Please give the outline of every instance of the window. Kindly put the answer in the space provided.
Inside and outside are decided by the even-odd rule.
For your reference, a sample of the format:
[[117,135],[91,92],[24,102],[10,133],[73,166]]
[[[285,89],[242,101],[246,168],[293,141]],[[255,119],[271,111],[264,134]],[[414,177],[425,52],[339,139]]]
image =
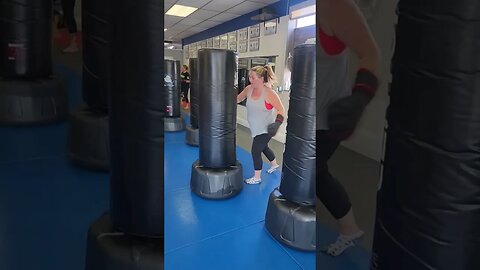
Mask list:
[[316,14],[304,17],[297,19],[297,27],[295,28],[300,28],[309,26],[317,24],[316,23]]

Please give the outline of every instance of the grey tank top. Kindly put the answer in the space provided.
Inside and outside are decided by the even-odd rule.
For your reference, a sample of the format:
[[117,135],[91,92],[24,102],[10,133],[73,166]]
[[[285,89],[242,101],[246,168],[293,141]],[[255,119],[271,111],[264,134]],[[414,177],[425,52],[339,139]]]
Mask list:
[[346,48],[341,54],[331,55],[327,54],[317,40],[317,45],[316,81],[317,89],[316,94],[317,98],[316,127],[317,130],[328,130],[327,113],[330,105],[337,100],[351,94],[351,84],[349,80],[348,59],[348,53]]
[[265,106],[265,95],[266,91],[263,87],[261,95],[257,100],[253,100],[251,97],[253,90],[248,91],[247,96],[246,106],[247,110],[247,119],[251,133],[252,138],[258,135],[269,133],[267,131],[268,125],[274,122],[275,113],[274,115],[274,109],[268,110]]

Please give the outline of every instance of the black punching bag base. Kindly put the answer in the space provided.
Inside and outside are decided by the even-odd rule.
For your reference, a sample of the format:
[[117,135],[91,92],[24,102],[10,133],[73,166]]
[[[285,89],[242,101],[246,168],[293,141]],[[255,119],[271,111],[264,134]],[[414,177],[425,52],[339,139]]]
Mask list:
[[186,142],[188,145],[195,146],[199,146],[199,129],[195,129],[190,126],[192,125],[188,125],[186,128]]
[[33,80],[12,80],[0,79],[0,125],[36,125],[47,124],[64,120],[68,117],[68,103],[66,87],[61,79],[56,77]]
[[265,221],[266,227],[270,234],[278,241],[283,244],[292,248],[304,251],[315,251],[316,247],[316,209],[315,205],[305,206],[289,201],[281,194],[277,188],[271,193],[269,198]]
[[139,269],[146,270],[154,270],[163,269],[164,265],[164,238],[145,238],[126,235],[123,233],[114,231],[111,223],[109,214],[105,214],[92,224],[88,232],[87,241],[86,261],[85,270],[135,270]]
[[199,159],[192,164],[191,186],[191,190],[200,197],[207,199],[213,199],[215,200],[231,198],[240,193],[243,187],[243,173],[242,166],[237,160],[235,166],[224,168],[205,168],[199,165],[200,164]]
[[183,118],[181,117],[165,117],[164,120],[164,130],[167,132],[172,132],[183,131],[185,128],[185,123]]
[[109,171],[109,157],[108,148],[109,144],[108,139],[108,115],[104,113],[91,111],[88,107],[82,105],[74,111],[70,113],[70,119],[68,133],[68,156],[75,164],[88,169],[103,171]]

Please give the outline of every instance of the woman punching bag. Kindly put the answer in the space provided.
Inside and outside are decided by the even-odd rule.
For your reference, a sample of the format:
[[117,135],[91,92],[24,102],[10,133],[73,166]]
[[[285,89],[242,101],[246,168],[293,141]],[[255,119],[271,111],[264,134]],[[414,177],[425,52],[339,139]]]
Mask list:
[[477,53],[480,46],[480,2],[476,0],[461,0],[453,2],[432,0],[400,0],[398,4],[398,24],[396,30],[396,45],[392,63],[392,80],[387,120],[385,155],[383,166],[383,177],[377,197],[377,210],[371,269],[378,270],[467,270],[480,269],[480,197],[479,193],[480,187],[480,124],[480,86],[480,58]]

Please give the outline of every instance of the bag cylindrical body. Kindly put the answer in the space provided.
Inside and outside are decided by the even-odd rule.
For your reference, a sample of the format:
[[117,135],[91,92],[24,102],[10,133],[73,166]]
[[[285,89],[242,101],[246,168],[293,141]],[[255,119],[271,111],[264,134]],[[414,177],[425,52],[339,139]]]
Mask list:
[[435,0],[417,1],[400,0],[398,7],[398,22],[396,30],[396,45],[392,63],[392,80],[387,118],[388,122],[382,180],[377,196],[377,210],[371,269],[408,270],[432,269],[443,270],[452,269],[461,270],[480,269],[480,257],[477,252],[480,248],[480,162],[480,116],[479,73],[480,57],[477,52],[480,45],[480,2],[473,0],[462,0],[449,3]]
[[209,168],[223,168],[235,165],[236,159],[236,100],[237,92],[236,88],[237,84],[236,78],[238,58],[236,52],[228,50],[218,49],[202,49],[198,51],[199,98],[199,153],[200,165]]
[[198,67],[198,59],[196,58],[190,58],[189,60],[190,76],[190,105],[191,109],[190,116],[190,123],[193,129],[198,129],[198,115],[199,111],[198,110],[199,106],[198,102],[199,98],[198,95],[199,89],[198,91],[199,86]]
[[292,83],[290,96],[287,127],[287,132],[282,173],[281,177],[280,192],[289,200],[297,203],[306,205],[315,204],[316,170],[316,130],[315,126],[316,120],[316,44],[298,45],[294,50],[293,68],[291,78]]
[[111,55],[111,37],[113,28],[111,14],[110,1],[82,0],[82,22],[83,44],[83,50],[82,54],[83,60],[83,70],[82,74],[83,78],[83,98],[86,104],[93,110],[105,112],[108,112],[107,99],[107,95],[110,87],[111,65],[110,59]]
[[181,113],[180,109],[181,105],[180,104],[180,62],[173,60],[164,60],[164,77],[165,99],[165,109],[166,117],[172,117],[179,118]]
[[52,13],[52,1],[16,0],[17,1],[5,0],[0,0],[0,77],[9,78],[15,78],[36,79],[49,77],[52,73],[52,56],[51,51],[52,43],[51,39],[52,33],[51,27]]
[[161,17],[163,13],[163,2],[154,0],[144,1],[118,1],[112,6],[115,26],[122,30],[114,33],[112,41],[112,90],[109,100],[109,124],[111,175],[110,210],[112,223],[114,230],[129,234],[153,237],[163,237],[164,230],[164,92],[162,87],[163,79],[163,58],[164,54],[163,35],[163,21]]

